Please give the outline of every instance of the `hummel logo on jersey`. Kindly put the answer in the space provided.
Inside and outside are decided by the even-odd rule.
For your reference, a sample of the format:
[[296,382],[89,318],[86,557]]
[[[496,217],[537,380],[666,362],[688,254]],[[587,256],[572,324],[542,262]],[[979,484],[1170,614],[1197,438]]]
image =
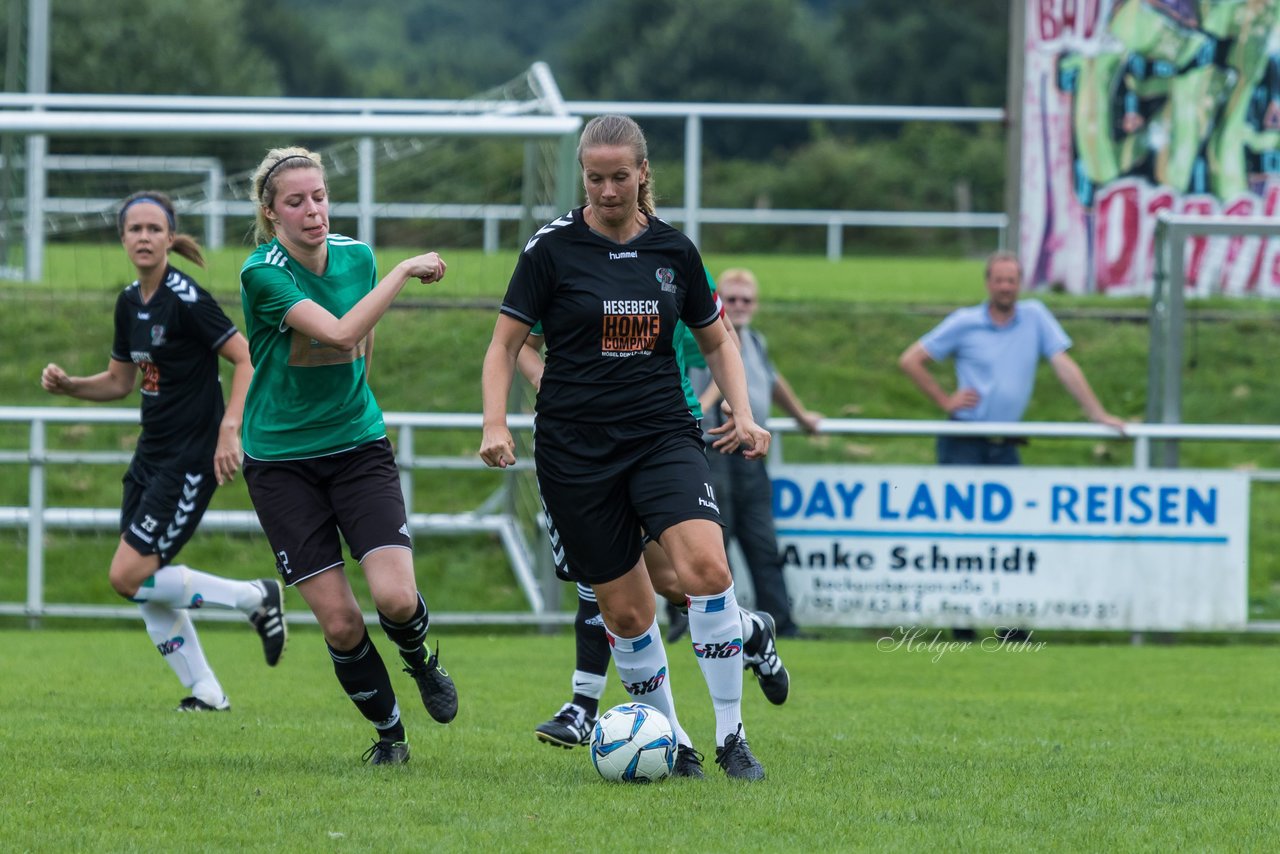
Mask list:
[[707,659],[726,659],[741,655],[742,651],[742,640],[738,638],[730,642],[722,643],[712,643],[704,644],[694,643],[693,646],[696,657]]
[[649,679],[640,682],[632,683],[623,683],[627,693],[632,696],[641,696],[659,690],[665,681],[667,673],[665,666],[657,672],[654,676]]
[[187,473],[185,477],[186,483],[183,487],[182,494],[182,499],[177,502],[178,509],[175,513],[174,522],[179,531],[189,519],[189,515],[196,510],[196,500],[199,495],[198,485],[203,479],[203,475]]
[[556,229],[572,223],[572,218],[571,214],[566,214],[537,231],[533,237],[529,240],[524,248],[523,252],[527,252],[534,247],[540,238]]
[[706,493],[706,498],[699,496],[698,501],[700,506],[714,510],[718,515],[719,511],[715,498],[713,486],[709,483],[704,483],[704,489]]
[[153,537],[143,530],[136,524],[130,523],[130,531],[145,543],[150,544],[154,542],[154,537]]
[[[195,509],[194,502],[186,502],[178,501],[178,509],[175,513],[172,521],[158,540],[159,549],[162,553],[166,553],[176,538],[180,536],[190,518],[188,514]],[[186,493],[192,487],[184,487],[184,496],[193,497]],[[192,476],[187,474],[187,480],[191,482]],[[197,484],[201,476],[196,476]]]
[[184,276],[175,271],[170,274],[166,281],[166,285],[183,301],[189,303],[195,303],[198,299],[198,294],[190,281]]
[[611,251],[607,253],[610,260],[634,259],[638,259],[638,252],[634,250],[628,251],[615,252]]

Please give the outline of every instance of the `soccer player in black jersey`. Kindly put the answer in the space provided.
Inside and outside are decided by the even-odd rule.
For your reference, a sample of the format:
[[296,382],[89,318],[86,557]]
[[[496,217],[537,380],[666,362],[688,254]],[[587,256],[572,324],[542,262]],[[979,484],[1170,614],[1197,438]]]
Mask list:
[[[698,251],[686,237],[654,215],[647,146],[639,125],[623,115],[595,117],[584,129],[577,152],[589,203],[544,226],[525,245],[504,299],[483,367],[484,424],[480,455],[489,466],[504,467],[515,462],[514,443],[507,425],[507,402],[518,354],[535,323],[541,322],[547,346],[546,365],[537,401],[535,456],[539,486],[553,536],[577,578],[591,586],[600,605],[618,673],[632,698],[657,707],[670,718],[686,757],[694,750],[675,717],[664,645],[656,621],[653,588],[642,560],[642,529],[658,541],[672,559],[689,602],[689,632],[716,714],[716,760],[730,777],[758,781],[765,771],[748,746],[741,719],[743,637],[699,425],[686,405],[672,344],[676,321],[686,322],[736,417],[731,441],[753,458],[766,455],[771,435],[752,418],[741,359],[722,323]],[[695,765],[684,762],[688,776],[701,776]]]
[[[120,595],[138,603],[151,640],[191,694],[180,702],[179,711],[223,711],[231,706],[203,653],[188,611],[202,606],[241,610],[259,633],[268,665],[276,665],[286,642],[282,587],[277,580],[238,581],[202,572],[174,562],[208,506],[216,485],[232,481],[241,463],[240,425],[252,368],[246,341],[209,293],[168,263],[171,249],[203,267],[200,246],[188,235],[178,233],[172,201],[159,192],[140,192],[125,199],[116,218],[123,245],[138,278],[119,295],[114,312],[115,334],[107,370],[90,376],[74,377],[52,362],[42,371],[41,385],[51,393],[95,401],[117,400],[131,394],[141,374],[141,434],[124,481],[120,541],[108,571],[111,585]],[[218,370],[219,355],[234,365],[230,403],[224,406]]]
[[[568,749],[588,743],[605,689],[610,648],[597,599],[590,586],[579,582],[577,586],[578,602],[574,621],[575,665],[571,681],[572,696],[552,718],[537,725],[534,736],[543,743]],[[774,622],[770,614],[739,607],[743,639],[743,664],[753,672],[767,699],[776,706],[785,703],[789,693],[789,675],[777,652]],[[659,544],[646,538],[643,560],[655,591],[667,601],[668,612],[679,614],[687,628],[688,603],[673,565]],[[540,328],[535,326],[518,355],[516,367],[535,390],[539,390],[544,367],[541,355],[543,339]],[[681,372],[687,406],[697,418],[704,410],[688,379],[687,372]],[[679,764],[672,770],[679,776],[687,776],[698,755],[690,749],[678,752]],[[683,324],[677,324],[677,364],[692,357],[687,352],[680,358],[685,339],[694,340]],[[564,562],[564,550],[552,550],[560,559],[555,568],[557,576],[567,580],[574,576]],[[727,331],[736,339],[737,333],[728,317],[721,313]],[[669,628],[667,642],[676,641]],[[722,426],[715,428],[718,434],[725,432]]]

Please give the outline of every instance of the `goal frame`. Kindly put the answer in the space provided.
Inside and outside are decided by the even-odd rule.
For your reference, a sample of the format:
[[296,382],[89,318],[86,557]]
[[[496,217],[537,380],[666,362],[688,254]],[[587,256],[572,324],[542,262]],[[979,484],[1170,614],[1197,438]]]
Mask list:
[[47,137],[262,136],[297,137],[332,136],[358,140],[359,205],[357,238],[374,243],[374,209],[375,139],[398,137],[515,137],[533,141],[553,140],[559,143],[558,174],[555,183],[556,204],[561,210],[572,206],[574,191],[571,152],[583,119],[570,113],[548,66],[538,61],[525,72],[523,81],[531,96],[524,100],[489,95],[464,100],[328,99],[201,96],[114,96],[55,94],[0,94],[0,127],[5,135],[26,136],[23,278],[30,282],[42,280],[45,240]]
[[[1186,240],[1192,237],[1243,237],[1280,238],[1280,224],[1274,218],[1178,215],[1164,211],[1157,217],[1154,242],[1155,260],[1151,302],[1149,312],[1149,336],[1148,381],[1146,421],[1155,424],[1182,424],[1182,369],[1185,349],[1184,334],[1186,315]],[[1178,467],[1178,442],[1169,439],[1153,446],[1151,465],[1162,468]]]

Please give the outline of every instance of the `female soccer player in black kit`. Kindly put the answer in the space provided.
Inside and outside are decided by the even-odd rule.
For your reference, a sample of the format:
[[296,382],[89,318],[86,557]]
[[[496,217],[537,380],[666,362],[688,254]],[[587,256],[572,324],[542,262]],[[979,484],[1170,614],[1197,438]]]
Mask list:
[[[552,718],[537,725],[535,732],[538,741],[568,749],[588,743],[605,689],[610,646],[595,594],[587,584],[576,583],[578,597],[577,610],[573,624],[575,643],[575,666],[571,681],[572,696]],[[753,672],[768,701],[781,706],[789,696],[789,675],[777,651],[774,620],[770,614],[740,607],[744,666]],[[688,602],[673,565],[659,544],[647,540],[642,558],[655,591],[667,601],[668,615],[678,614],[683,625],[673,622],[666,639],[673,643],[687,627]],[[535,325],[517,358],[517,368],[535,390],[539,389],[543,372],[541,328]],[[697,346],[684,324],[677,324],[676,347],[678,365],[691,357],[687,348]],[[702,417],[702,405],[693,391],[686,372],[681,379],[687,405],[695,417]],[[562,559],[556,566],[557,577],[570,578],[574,575],[563,562],[563,550],[552,554]],[[681,770],[696,754],[689,748],[679,754]],[[730,321],[720,310],[727,332],[736,337]],[[714,428],[719,436],[731,429],[730,424]]]
[[535,464],[553,541],[563,546],[568,567],[597,594],[617,670],[630,696],[660,709],[671,719],[680,743],[676,773],[701,777],[696,751],[676,719],[662,637],[656,622],[654,591],[641,557],[643,531],[658,541],[673,561],[689,601],[689,633],[716,712],[716,761],[732,778],[762,780],[765,771],[748,746],[741,720],[743,634],[698,422],[686,405],[672,343],[676,322],[685,321],[735,415],[734,439],[754,458],[766,455],[771,435],[752,418],[740,356],[721,322],[699,252],[685,236],[655,216],[644,134],[631,118],[614,115],[594,118],[582,132],[578,152],[588,203],[541,228],[526,245],[513,274],[483,365],[484,428],[480,455],[489,466],[504,467],[515,461],[513,440],[507,425],[507,401],[518,354],[535,323],[541,322],[547,346],[546,366],[537,400]]
[[[120,399],[132,392],[141,373],[141,434],[124,480],[120,539],[108,573],[111,585],[120,595],[138,603],[150,638],[191,695],[181,701],[178,711],[225,711],[231,705],[204,655],[187,611],[199,607],[239,609],[260,634],[268,666],[276,665],[287,641],[281,584],[271,577],[251,582],[220,577],[173,562],[207,509],[216,485],[231,481],[241,464],[240,425],[252,370],[246,341],[209,293],[168,263],[170,249],[203,266],[201,248],[191,236],[177,233],[175,211],[168,197],[155,191],[132,194],[121,206],[117,222],[123,245],[138,276],[118,297],[115,308],[115,334],[107,370],[90,376],[72,377],[52,362],[42,371],[41,384],[48,392],[97,402]],[[224,404],[218,372],[218,356],[235,365],[229,405]]]

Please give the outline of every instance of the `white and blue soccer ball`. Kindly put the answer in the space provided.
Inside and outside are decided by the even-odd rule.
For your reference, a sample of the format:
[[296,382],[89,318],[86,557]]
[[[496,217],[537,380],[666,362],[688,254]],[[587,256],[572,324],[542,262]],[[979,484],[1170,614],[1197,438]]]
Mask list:
[[668,776],[672,771],[677,749],[677,740],[669,720],[657,709],[645,704],[632,702],[613,707],[600,716],[593,729],[590,744],[590,757],[595,768],[605,780],[620,782],[655,782]]

